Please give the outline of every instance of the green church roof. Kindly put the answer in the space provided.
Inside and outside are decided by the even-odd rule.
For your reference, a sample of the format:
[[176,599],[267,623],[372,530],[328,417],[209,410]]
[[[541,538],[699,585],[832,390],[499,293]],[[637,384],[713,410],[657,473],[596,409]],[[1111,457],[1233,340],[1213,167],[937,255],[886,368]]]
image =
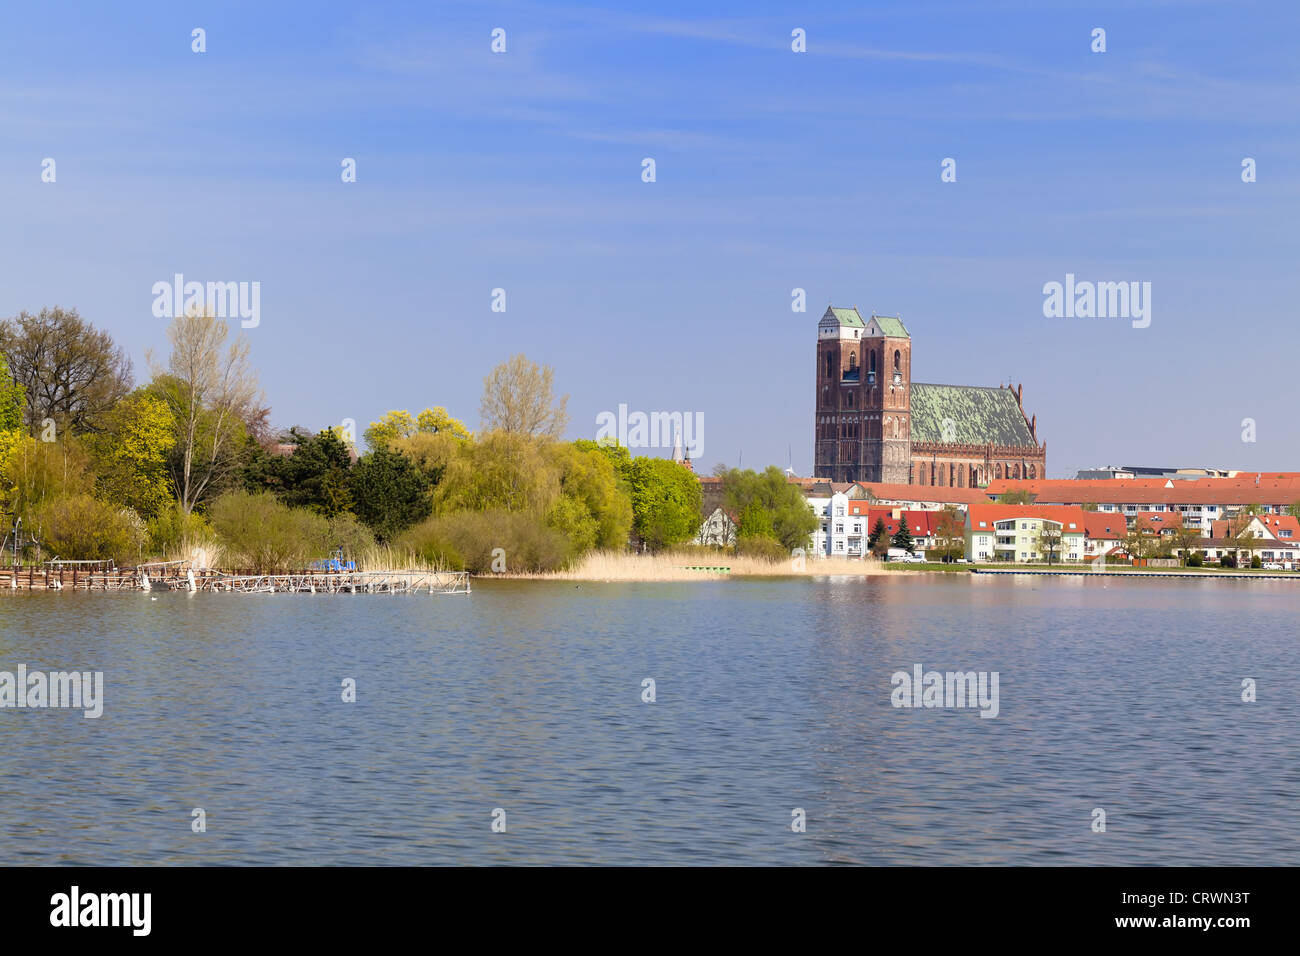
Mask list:
[[860,315],[855,308],[848,309],[831,307],[830,310],[841,326],[863,328],[865,324]]
[[910,338],[910,334],[898,317],[886,316],[881,316],[873,314],[872,317],[886,336],[905,338]]
[[911,438],[913,442],[930,443],[990,444],[1006,446],[1037,446],[1013,391],[1006,388],[959,386],[913,383],[910,388],[911,410]]
[[[871,317],[886,336],[905,338],[910,338],[910,334],[898,317],[877,315],[873,313]],[[866,328],[866,323],[856,308],[840,308],[831,306],[828,310],[841,327]]]

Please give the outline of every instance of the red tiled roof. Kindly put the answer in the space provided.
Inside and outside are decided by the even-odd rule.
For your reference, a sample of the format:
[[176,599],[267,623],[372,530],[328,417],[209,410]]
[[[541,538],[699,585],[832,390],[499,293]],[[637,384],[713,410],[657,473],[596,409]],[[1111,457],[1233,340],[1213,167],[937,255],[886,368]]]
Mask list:
[[1024,518],[1042,518],[1061,523],[1063,531],[1067,533],[1085,533],[1089,514],[1078,507],[1043,505],[973,504],[968,508],[968,525],[975,530],[986,528],[991,529],[996,521]]
[[943,512],[934,510],[910,510],[866,507],[864,502],[850,504],[850,512],[855,515],[862,514],[866,519],[865,527],[869,532],[874,530],[878,519],[883,519],[887,532],[891,536],[897,532],[899,520],[893,517],[893,512],[898,510],[913,537],[930,537],[934,535]]
[[1123,540],[1127,532],[1127,525],[1123,515],[1115,513],[1085,512],[1085,532],[1088,539],[1105,540]]
[[[1284,540],[1300,540],[1300,519],[1290,515],[1261,514],[1256,516],[1273,538]],[[1290,532],[1285,536],[1283,532]]]
[[991,481],[986,491],[992,496],[1013,490],[1028,490],[1039,502],[1055,504],[1195,504],[1238,505],[1252,503],[1284,505],[1300,500],[1300,478],[1262,478],[1257,483],[1253,475],[1248,478],[1160,479],[1067,480],[1063,479],[1035,480],[1000,479]]
[[988,503],[989,495],[985,490],[977,488],[960,488],[894,483],[873,483],[859,482],[877,500],[918,501],[964,505],[975,503]]
[[1134,527],[1140,530],[1160,534],[1166,531],[1184,528],[1183,514],[1179,512],[1139,512],[1134,515]]
[[1251,516],[1238,515],[1230,519],[1216,519],[1211,522],[1211,538],[1229,540],[1249,524]]

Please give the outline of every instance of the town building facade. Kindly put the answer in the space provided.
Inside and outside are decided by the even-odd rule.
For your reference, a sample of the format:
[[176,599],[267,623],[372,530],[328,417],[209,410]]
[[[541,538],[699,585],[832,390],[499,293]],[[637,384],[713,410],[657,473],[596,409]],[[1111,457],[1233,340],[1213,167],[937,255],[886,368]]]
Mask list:
[[1083,561],[1085,552],[1086,518],[1083,509],[1026,505],[985,504],[969,506],[966,516],[966,558],[972,562],[1057,563],[1078,563]]

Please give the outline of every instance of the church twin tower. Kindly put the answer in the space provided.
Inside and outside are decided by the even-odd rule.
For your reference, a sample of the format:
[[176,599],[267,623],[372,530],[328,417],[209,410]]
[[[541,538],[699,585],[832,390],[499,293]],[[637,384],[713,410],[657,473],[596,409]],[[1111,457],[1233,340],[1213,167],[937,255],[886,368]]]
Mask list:
[[837,481],[909,483],[911,460],[911,339],[900,318],[872,315],[865,321],[855,308],[849,309],[829,307],[818,325],[815,475]]

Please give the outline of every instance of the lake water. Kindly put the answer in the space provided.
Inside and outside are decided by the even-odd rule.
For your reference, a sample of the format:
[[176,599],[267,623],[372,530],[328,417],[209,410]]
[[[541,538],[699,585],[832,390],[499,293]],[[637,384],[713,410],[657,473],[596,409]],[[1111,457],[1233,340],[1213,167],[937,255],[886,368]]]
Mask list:
[[[319,864],[580,863],[638,864],[1294,864],[1300,857],[1300,679],[1297,631],[1300,585],[1287,582],[1093,580],[904,574],[872,578],[634,584],[480,581],[469,596],[0,593],[0,670],[103,670],[105,713],[97,720],[69,710],[0,710],[0,850],[6,864]],[[903,709],[890,706],[892,673],[927,669],[999,672],[999,716],[988,720],[972,709]],[[206,810],[207,833],[191,833],[191,810]],[[1241,681],[1258,681],[1258,701],[1242,702]],[[357,702],[342,702],[342,679],[356,679]],[[806,811],[807,832],[791,832],[793,809]],[[642,679],[655,679],[656,702],[642,702]],[[493,809],[505,810],[506,833],[492,833]],[[1106,811],[1106,833],[1092,832],[1094,808]]]

